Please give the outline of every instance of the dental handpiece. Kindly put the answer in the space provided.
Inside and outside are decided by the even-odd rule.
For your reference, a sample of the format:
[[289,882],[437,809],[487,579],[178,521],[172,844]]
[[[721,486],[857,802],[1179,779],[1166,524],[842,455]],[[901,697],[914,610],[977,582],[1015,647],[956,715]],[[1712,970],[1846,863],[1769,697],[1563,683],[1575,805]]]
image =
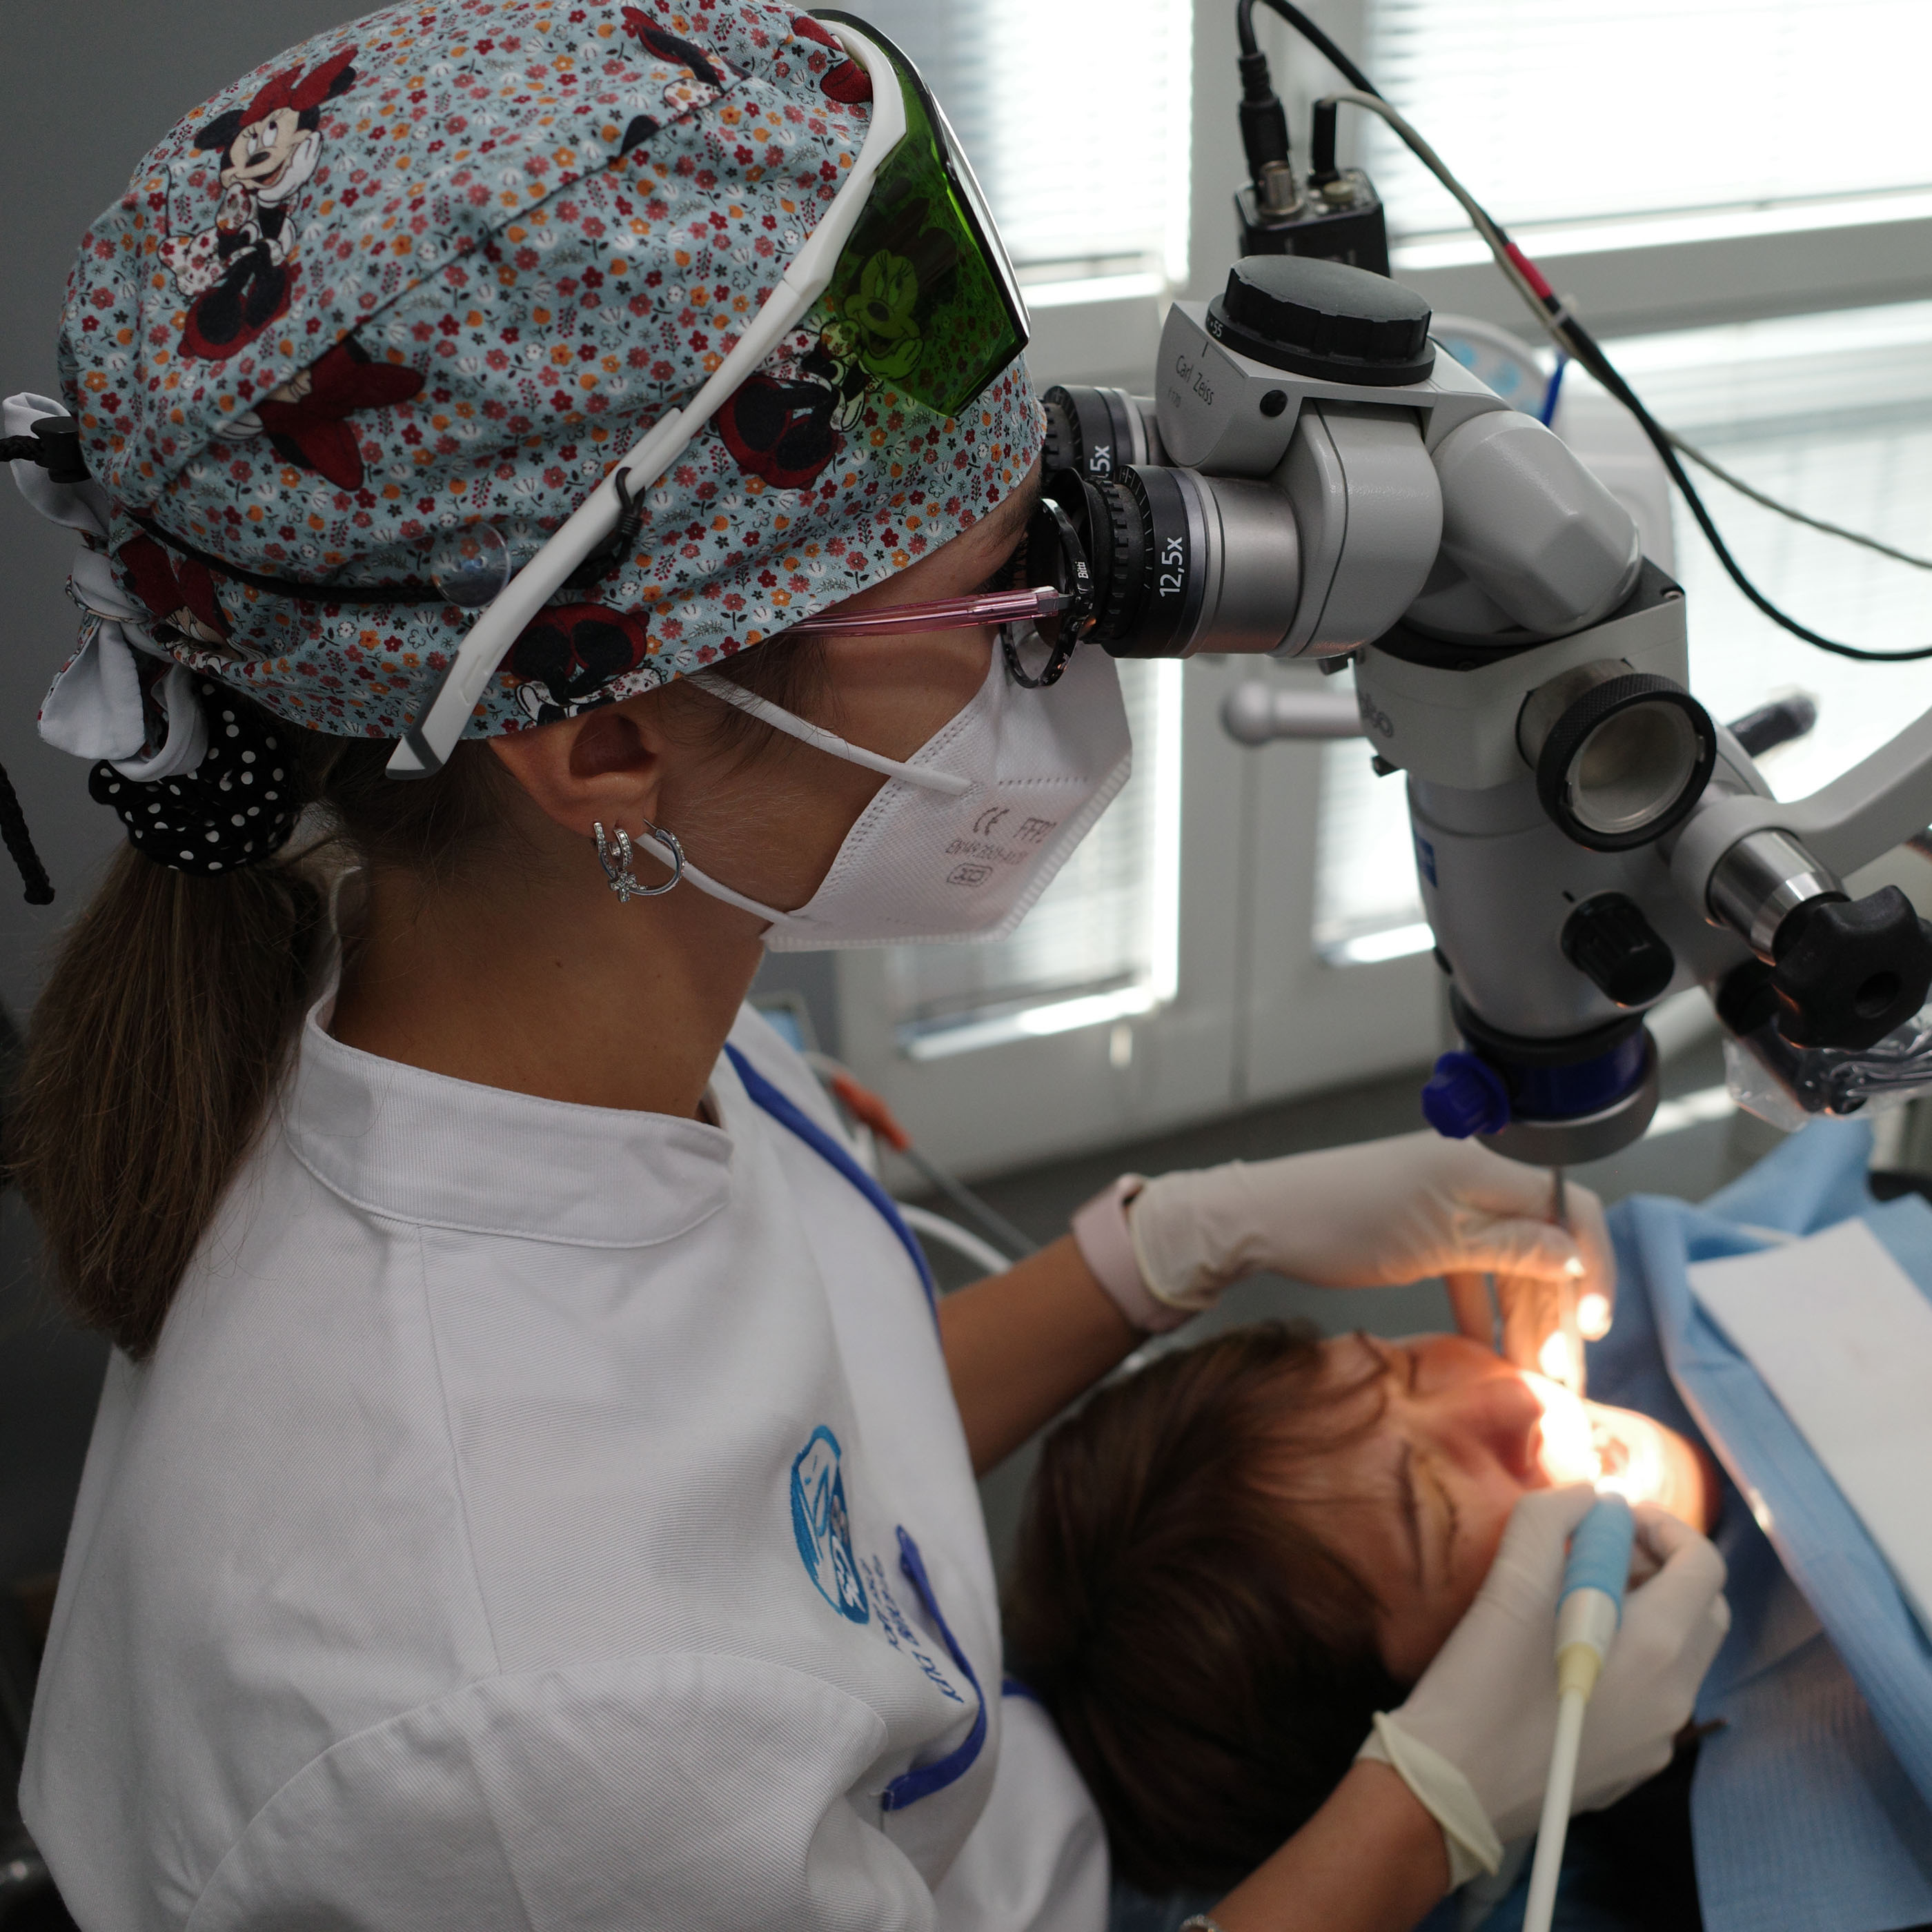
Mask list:
[[1551,1761],[1534,1853],[1522,1932],[1550,1932],[1570,1808],[1586,1709],[1619,1624],[1634,1540],[1635,1522],[1628,1502],[1614,1496],[1600,1497],[1574,1534],[1557,1608],[1555,1648],[1559,1706]]

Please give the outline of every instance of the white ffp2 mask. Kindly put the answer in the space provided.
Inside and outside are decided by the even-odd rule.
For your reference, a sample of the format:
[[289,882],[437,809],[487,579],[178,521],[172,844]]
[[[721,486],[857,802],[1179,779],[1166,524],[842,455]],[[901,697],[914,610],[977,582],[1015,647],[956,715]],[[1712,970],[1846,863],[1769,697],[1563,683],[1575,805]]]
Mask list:
[[863,751],[722,679],[700,678],[703,688],[792,736],[888,776],[848,832],[820,886],[796,911],[777,910],[735,892],[686,862],[683,876],[706,892],[771,922],[765,943],[776,951],[1004,938],[1012,932],[1125,782],[1131,768],[1131,742],[1115,662],[1096,649],[1078,650],[1054,686],[1033,690],[1011,683],[998,650],[974,698],[904,762]]

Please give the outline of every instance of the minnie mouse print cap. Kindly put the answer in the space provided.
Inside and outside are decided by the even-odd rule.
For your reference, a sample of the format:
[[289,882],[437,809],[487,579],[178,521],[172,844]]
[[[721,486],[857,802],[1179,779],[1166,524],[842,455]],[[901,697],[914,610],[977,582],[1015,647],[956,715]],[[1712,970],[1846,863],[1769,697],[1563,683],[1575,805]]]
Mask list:
[[[62,400],[9,398],[4,429],[19,436],[65,406],[92,481],[63,482],[17,460],[15,476],[36,506],[82,532],[72,589],[86,615],[80,644],[43,706],[43,735],[137,780],[193,770],[209,682],[240,690],[290,723],[332,734],[398,736],[473,615],[422,592],[438,541],[488,523],[524,562],[650,426],[715,370],[830,201],[864,142],[871,83],[817,22],[760,0],[602,4],[562,0],[446,0],[388,8],[309,42],[238,82],[166,136],[88,236],[70,284],[59,346]],[[635,547],[575,603],[548,605],[514,645],[466,727],[473,736],[548,723],[709,665],[890,575],[964,529],[1019,483],[1040,446],[1040,410],[1017,362],[956,417],[940,416],[893,389],[890,364],[830,325],[821,303],[649,492]],[[414,584],[418,602],[378,601],[383,585]]]

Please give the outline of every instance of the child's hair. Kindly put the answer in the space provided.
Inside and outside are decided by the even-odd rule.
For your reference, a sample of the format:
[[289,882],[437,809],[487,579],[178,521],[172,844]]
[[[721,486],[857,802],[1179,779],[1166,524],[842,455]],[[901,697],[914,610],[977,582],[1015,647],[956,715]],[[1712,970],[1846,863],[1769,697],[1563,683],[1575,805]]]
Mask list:
[[1375,1636],[1376,1592],[1284,1507],[1294,1466],[1370,1427],[1351,1401],[1364,1383],[1321,1387],[1323,1356],[1311,1328],[1270,1322],[1226,1333],[1106,1387],[1048,1436],[1028,1496],[1004,1606],[1011,1667],[1049,1710],[1106,1823],[1117,1871],[1149,1893],[1231,1885],[1265,1859],[1318,1808],[1345,1774],[1377,1709],[1390,1708],[1402,1692],[1379,1660]]
[[[435,778],[403,784],[385,776],[391,742],[314,734],[259,714],[287,758],[290,789],[327,834],[320,843],[301,835],[275,860],[208,878],[174,870],[124,847],[65,939],[29,1026],[25,1064],[4,1138],[5,1166],[32,1208],[68,1312],[138,1360],[152,1351],[182,1276],[256,1134],[290,1062],[325,937],[329,878],[346,864],[397,868],[439,886],[517,857],[505,848],[513,778],[483,742],[464,741]],[[741,711],[674,682],[652,696],[685,737],[743,760],[791,743]],[[790,710],[825,692],[825,659],[818,638],[778,639],[721,665],[725,676]],[[223,703],[255,713],[249,700],[225,692]]]

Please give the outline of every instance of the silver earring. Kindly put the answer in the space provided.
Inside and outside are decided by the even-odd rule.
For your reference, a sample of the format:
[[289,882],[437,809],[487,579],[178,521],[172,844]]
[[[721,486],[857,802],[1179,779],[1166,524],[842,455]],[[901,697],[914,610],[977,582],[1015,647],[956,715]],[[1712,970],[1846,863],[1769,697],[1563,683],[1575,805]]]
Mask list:
[[673,869],[669,880],[658,886],[644,886],[632,872],[632,844],[628,833],[620,827],[616,830],[614,852],[601,822],[593,822],[594,838],[598,859],[608,883],[621,903],[628,904],[632,898],[659,896],[672,890],[680,881],[686,862],[680,843],[674,835],[646,819],[643,822],[647,835],[671,852]]

